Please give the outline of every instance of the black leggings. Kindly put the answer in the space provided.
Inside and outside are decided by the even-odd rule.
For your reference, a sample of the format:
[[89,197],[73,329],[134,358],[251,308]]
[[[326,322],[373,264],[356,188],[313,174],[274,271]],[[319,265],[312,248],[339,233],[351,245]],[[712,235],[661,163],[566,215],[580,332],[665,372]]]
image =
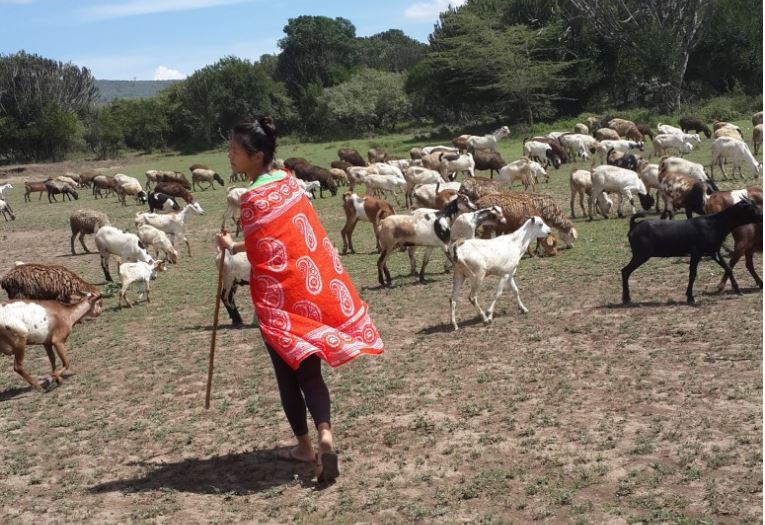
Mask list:
[[306,421],[306,406],[310,412],[316,427],[322,423],[330,424],[330,399],[329,392],[321,374],[321,360],[318,355],[314,354],[303,360],[296,371],[291,369],[271,347],[266,345],[273,364],[283,408],[295,436],[301,436],[308,433],[308,427]]

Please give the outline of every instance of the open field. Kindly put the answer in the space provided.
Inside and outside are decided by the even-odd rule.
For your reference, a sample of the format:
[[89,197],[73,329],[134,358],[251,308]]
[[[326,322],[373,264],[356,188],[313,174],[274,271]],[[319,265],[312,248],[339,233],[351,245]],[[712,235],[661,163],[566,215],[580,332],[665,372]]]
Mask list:
[[[311,468],[275,461],[274,450],[291,442],[270,364],[257,328],[220,330],[211,411],[202,408],[216,282],[212,238],[219,227],[226,192],[221,189],[196,193],[207,214],[190,218],[192,253],[152,283],[152,304],[119,311],[111,286],[102,317],[77,327],[68,345],[75,373],[50,394],[36,395],[12,369],[12,359],[0,358],[0,522],[5,523],[447,523],[761,523],[762,515],[762,295],[741,262],[734,270],[745,295],[703,293],[715,287],[722,272],[711,260],[701,263],[696,284],[697,307],[686,307],[687,260],[651,260],[631,276],[634,307],[621,307],[620,268],[629,260],[628,219],[575,220],[580,236],[575,248],[553,257],[522,260],[516,279],[529,315],[520,315],[505,292],[492,325],[482,326],[464,295],[459,308],[462,330],[454,335],[448,322],[451,275],[442,273],[442,256],[434,254],[424,286],[409,276],[405,253],[390,257],[394,289],[378,290],[373,237],[369,224],[359,223],[354,238],[358,254],[342,257],[386,342],[386,352],[325,373],[333,400],[333,422],[341,460],[341,476],[332,487],[316,486]],[[114,199],[94,200],[87,190],[73,203],[23,202],[23,180],[85,167],[83,163],[34,167],[10,178],[16,188],[8,194],[18,220],[0,224],[0,272],[18,260],[66,265],[93,282],[104,283],[97,254],[69,256],[69,213],[83,206],[106,211],[117,226],[132,230],[136,206],[120,207]],[[191,163],[204,162],[228,177],[225,151],[192,156],[137,157],[89,165],[107,166],[143,181],[146,168],[171,168],[186,172]],[[400,135],[375,140],[281,146],[279,157],[303,156],[321,165],[333,160],[338,146],[349,145],[365,153],[370,145],[386,147],[402,156],[416,143]],[[325,227],[338,247],[344,217],[338,196],[315,201]],[[568,211],[568,166],[562,166],[540,190],[551,192]],[[32,375],[48,373],[49,364],[41,346],[28,352],[25,364]],[[519,157],[521,137],[501,142],[500,150],[507,161]],[[246,288],[237,301],[246,320],[253,315]],[[689,158],[708,165],[710,140]],[[480,298],[484,305],[497,280],[488,278]],[[719,183],[723,190],[744,186],[740,181]],[[751,138],[751,122],[738,123]]]

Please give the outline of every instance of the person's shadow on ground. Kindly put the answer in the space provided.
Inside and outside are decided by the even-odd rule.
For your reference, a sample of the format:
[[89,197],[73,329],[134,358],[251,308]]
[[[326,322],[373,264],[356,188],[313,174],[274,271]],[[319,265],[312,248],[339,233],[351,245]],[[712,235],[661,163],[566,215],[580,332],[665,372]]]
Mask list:
[[140,492],[164,489],[202,494],[218,494],[233,493],[239,495],[246,495],[264,491],[277,486],[295,482],[304,485],[313,485],[315,470],[314,463],[291,462],[278,459],[276,454],[278,449],[256,450],[205,459],[188,459],[175,463],[135,462],[129,464],[144,466],[152,469],[142,476],[128,479],[119,479],[98,484],[88,490],[92,493],[123,492]]

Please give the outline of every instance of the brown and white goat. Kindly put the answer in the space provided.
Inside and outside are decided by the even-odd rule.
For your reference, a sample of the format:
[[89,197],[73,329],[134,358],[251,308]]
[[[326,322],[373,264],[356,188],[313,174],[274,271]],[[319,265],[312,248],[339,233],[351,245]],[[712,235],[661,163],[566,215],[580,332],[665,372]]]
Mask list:
[[[74,325],[86,316],[97,317],[100,313],[101,296],[98,294],[85,296],[80,302],[70,305],[51,300],[16,300],[0,303],[0,353],[14,356],[14,370],[24,378],[35,390],[42,391],[44,387],[24,369],[23,363],[26,346],[32,344],[40,344],[44,346],[51,364],[52,371],[50,380],[46,381],[45,389],[54,382],[60,383],[63,374],[69,370],[69,360],[64,346],[70,335]],[[62,362],[62,367],[57,370],[54,350]]]
[[[346,222],[341,231],[343,246],[342,254],[346,254],[350,250],[351,253],[355,253],[352,243],[352,235],[358,221],[363,221],[371,223],[377,239],[377,225],[379,221],[391,215],[395,214],[393,207],[385,200],[370,196],[359,196],[354,193],[346,192],[343,196],[343,207],[346,217]],[[379,238],[376,242],[377,251],[380,251]]]

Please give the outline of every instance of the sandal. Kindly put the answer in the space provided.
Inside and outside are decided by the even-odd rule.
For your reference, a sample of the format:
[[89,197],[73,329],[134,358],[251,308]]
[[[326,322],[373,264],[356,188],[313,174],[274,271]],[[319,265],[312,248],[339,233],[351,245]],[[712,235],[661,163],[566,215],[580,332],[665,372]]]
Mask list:
[[320,483],[333,481],[339,476],[338,459],[336,452],[332,451],[327,451],[322,454],[320,458],[320,464],[317,470],[317,481]]
[[316,459],[315,456],[313,459],[309,460],[304,459],[295,455],[294,447],[279,449],[276,454],[277,459],[287,461],[299,463],[314,463]]

